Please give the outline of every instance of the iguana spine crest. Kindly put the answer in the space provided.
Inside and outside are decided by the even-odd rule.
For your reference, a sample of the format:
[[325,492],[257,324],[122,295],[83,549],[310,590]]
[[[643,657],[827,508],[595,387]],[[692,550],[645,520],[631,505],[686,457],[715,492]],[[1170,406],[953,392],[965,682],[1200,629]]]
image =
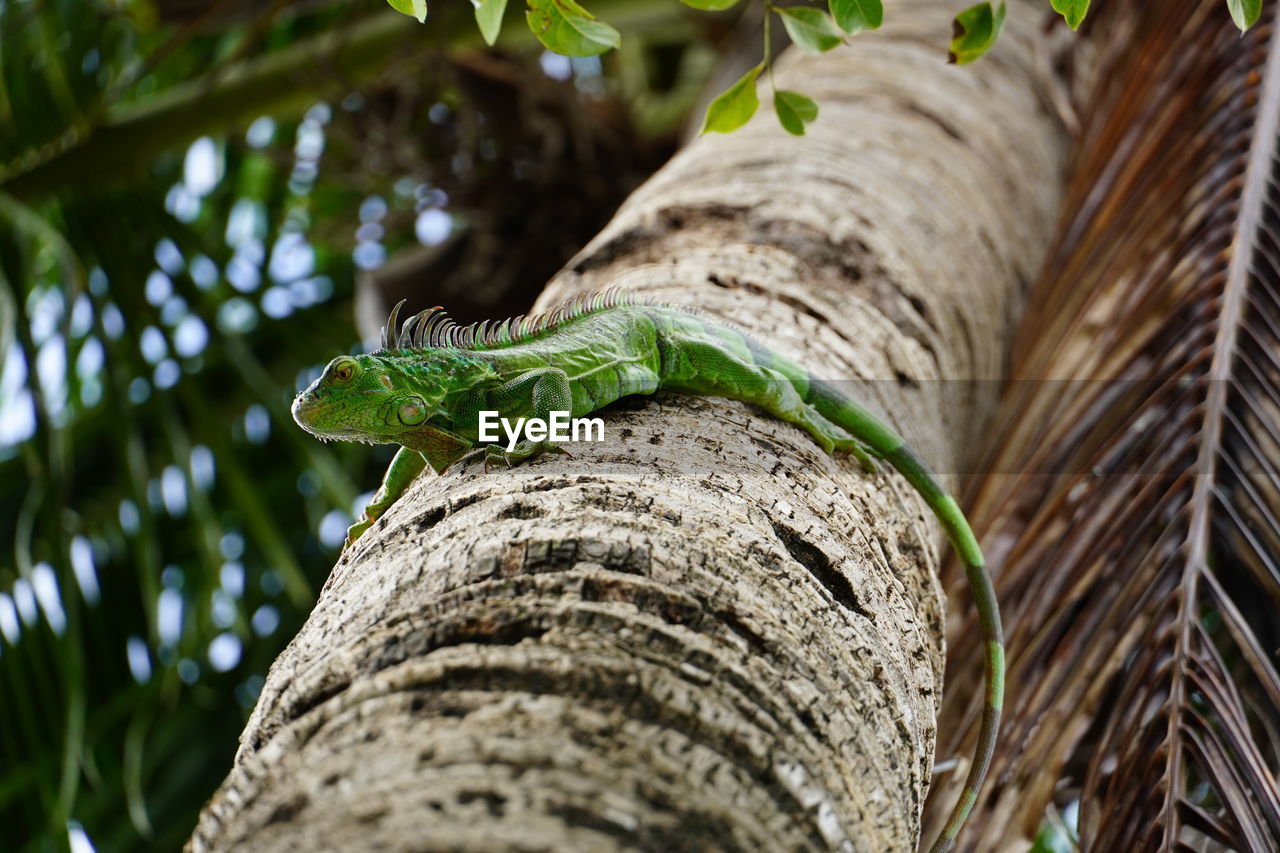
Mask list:
[[429,348],[438,349],[443,348],[490,350],[530,340],[557,328],[570,320],[619,306],[644,306],[668,308],[694,314],[689,309],[634,294],[615,287],[597,292],[580,294],[548,311],[528,316],[522,315],[497,322],[485,321],[465,325],[457,324],[440,305],[409,316],[397,333],[396,329],[400,310],[406,300],[402,300],[392,309],[380,336],[381,350],[376,355],[394,350],[414,352]]

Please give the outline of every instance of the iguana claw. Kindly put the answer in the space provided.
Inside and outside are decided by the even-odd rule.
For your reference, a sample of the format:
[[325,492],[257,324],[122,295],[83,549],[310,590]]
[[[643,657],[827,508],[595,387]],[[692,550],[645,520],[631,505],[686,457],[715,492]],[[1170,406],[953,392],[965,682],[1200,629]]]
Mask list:
[[342,546],[341,553],[345,553],[348,549],[354,545],[356,541],[372,524],[373,520],[366,515],[363,519],[348,527],[346,538]]
[[545,452],[552,452],[564,455],[571,456],[568,452],[558,445],[543,441],[538,442],[524,441],[516,445],[514,449],[508,450],[498,445],[490,445],[483,449],[484,455],[484,469],[487,474],[491,465],[496,465],[500,460],[509,469],[525,461]]

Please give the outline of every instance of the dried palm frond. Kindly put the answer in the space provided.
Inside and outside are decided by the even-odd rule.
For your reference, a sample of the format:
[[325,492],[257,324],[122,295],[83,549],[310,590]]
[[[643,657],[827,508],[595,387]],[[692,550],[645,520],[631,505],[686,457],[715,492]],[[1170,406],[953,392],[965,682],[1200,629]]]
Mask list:
[[[1002,429],[974,505],[1004,606],[1010,657],[1007,721],[989,784],[975,809],[968,849],[1026,849],[1051,802],[1079,800],[1081,849],[1105,851],[1192,850],[1280,851],[1280,674],[1280,83],[1280,45],[1273,2],[1256,28],[1241,37],[1219,0],[1169,0],[1157,10],[1146,3],[1110,3],[1094,22],[1102,62],[1088,104],[1057,244],[1032,297],[1014,360],[1015,382],[1001,408]],[[977,626],[968,623],[953,639],[949,684],[981,684]],[[981,690],[947,703],[956,738],[939,753],[963,752],[979,709]]]

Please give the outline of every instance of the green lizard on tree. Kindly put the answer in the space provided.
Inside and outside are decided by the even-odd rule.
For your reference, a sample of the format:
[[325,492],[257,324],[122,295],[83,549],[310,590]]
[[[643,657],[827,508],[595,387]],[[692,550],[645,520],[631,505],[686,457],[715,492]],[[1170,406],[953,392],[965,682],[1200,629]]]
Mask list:
[[[950,850],[976,799],[994,750],[1003,699],[1004,649],[998,605],[980,547],[962,511],[917,454],[886,423],[806,370],[736,330],[677,306],[653,303],[612,290],[580,296],[544,315],[460,326],[437,307],[410,317],[397,334],[398,303],[382,332],[382,348],[373,353],[335,358],[292,405],[293,418],[305,429],[320,438],[400,445],[378,492],[348,534],[348,547],[401,496],[426,465],[439,474],[481,443],[480,412],[550,421],[553,412],[579,418],[625,396],[668,390],[687,394],[724,397],[749,403],[806,431],[826,453],[849,452],[874,471],[873,457],[887,461],[915,488],[935,514],[961,558],[975,599],[986,649],[986,700],[976,753],[960,797],[932,853]],[[507,449],[491,443],[483,450],[486,470],[491,463],[515,464],[546,451],[564,452],[551,442],[526,439]]]

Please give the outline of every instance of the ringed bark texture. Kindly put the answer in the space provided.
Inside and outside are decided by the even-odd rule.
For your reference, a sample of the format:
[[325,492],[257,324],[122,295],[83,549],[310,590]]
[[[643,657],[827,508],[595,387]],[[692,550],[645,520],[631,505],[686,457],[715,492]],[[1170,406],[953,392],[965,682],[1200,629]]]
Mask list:
[[[201,815],[190,850],[835,850],[913,850],[931,770],[943,656],[943,602],[935,574],[942,547],[931,515],[897,475],[864,475],[853,460],[827,458],[801,431],[725,400],[659,395],[606,409],[606,441],[485,475],[478,462],[422,479],[335,567],[309,621],[273,666],[228,779]],[[995,54],[971,68],[942,63],[953,3],[891,3],[884,32],[820,57],[793,56],[778,69],[778,85],[817,98],[822,114],[804,139],[789,138],[765,111],[739,133],[699,139],[645,185],[543,295],[542,308],[582,290],[617,284],[723,316],[875,405],[944,473],[958,469],[988,401],[959,379],[999,377],[1023,283],[1033,278],[1049,236],[1065,151],[1064,134],[1047,108],[1039,46],[1040,4],[1015,3]]]

